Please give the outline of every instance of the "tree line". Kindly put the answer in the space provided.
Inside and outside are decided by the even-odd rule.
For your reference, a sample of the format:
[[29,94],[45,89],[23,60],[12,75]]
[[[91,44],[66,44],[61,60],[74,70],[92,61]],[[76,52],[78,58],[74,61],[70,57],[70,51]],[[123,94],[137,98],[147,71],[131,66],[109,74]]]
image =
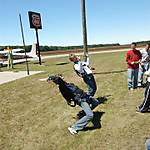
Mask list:
[[[82,49],[83,47],[82,45],[76,46],[48,46],[44,45],[46,46],[40,46],[40,51],[44,52],[49,51],[64,50],[71,50],[78,49]],[[120,44],[118,43],[114,43],[112,44],[96,44],[88,45],[88,48],[96,48],[105,47],[120,46]],[[18,46],[20,45],[13,46],[9,45],[7,46],[0,46],[0,50],[6,49],[8,46],[13,49],[20,48],[24,49],[23,48],[23,46]],[[135,43],[142,45],[148,43],[150,43],[150,41],[140,41]],[[25,47],[27,52],[31,50],[32,45],[26,45],[26,47]]]
[[[40,51],[44,51],[42,52],[46,51],[44,52],[48,51],[63,50],[70,50],[77,49],[81,49],[84,47],[81,45],[79,46],[40,46]],[[118,43],[114,43],[116,44],[98,44],[88,45],[88,48],[105,47],[108,46],[112,47],[110,46],[117,46],[121,45]],[[9,47],[13,49],[22,48],[22,49],[25,47],[17,45],[15,46],[7,45],[9,46],[0,46],[0,50],[7,49],[7,47]],[[32,46],[33,45],[27,45],[25,46],[26,50],[26,51],[30,51]]]

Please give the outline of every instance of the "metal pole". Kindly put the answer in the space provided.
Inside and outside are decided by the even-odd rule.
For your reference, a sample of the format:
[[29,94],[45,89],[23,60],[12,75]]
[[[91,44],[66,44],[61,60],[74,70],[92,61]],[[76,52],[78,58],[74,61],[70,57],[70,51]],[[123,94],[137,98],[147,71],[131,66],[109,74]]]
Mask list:
[[22,36],[22,39],[24,48],[26,61],[27,73],[29,76],[29,67],[27,59],[26,50],[24,36],[23,27],[22,23],[21,14],[19,14],[20,24]]
[[87,35],[86,22],[86,15],[85,4],[85,0],[81,0],[82,6],[82,22],[83,36],[83,47],[85,60],[87,55],[88,54],[87,41]]
[[37,43],[37,47],[38,51],[39,63],[41,66],[41,60],[40,51],[39,42],[38,33],[38,29],[36,27],[35,31],[36,29],[36,33]]

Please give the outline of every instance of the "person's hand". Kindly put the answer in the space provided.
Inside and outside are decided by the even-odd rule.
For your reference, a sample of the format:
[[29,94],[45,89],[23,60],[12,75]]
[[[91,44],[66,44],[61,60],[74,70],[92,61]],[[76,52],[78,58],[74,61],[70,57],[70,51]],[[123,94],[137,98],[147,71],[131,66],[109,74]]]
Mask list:
[[41,78],[43,79],[38,79],[41,81],[47,81],[47,78]]
[[148,71],[147,71],[143,74],[147,77],[150,77],[150,72]]
[[92,70],[95,70],[95,68],[93,67],[89,68]]
[[77,56],[77,60],[80,61],[81,60],[80,56]]
[[134,64],[139,64],[141,62],[139,61],[135,61]]
[[86,52],[85,57],[89,57],[88,52],[87,54]]

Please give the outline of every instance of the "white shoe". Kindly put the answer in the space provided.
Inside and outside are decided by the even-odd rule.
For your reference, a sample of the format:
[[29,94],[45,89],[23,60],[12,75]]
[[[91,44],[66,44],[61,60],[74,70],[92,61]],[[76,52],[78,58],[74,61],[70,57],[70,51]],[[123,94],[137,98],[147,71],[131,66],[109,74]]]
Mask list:
[[74,135],[75,134],[77,134],[77,131],[71,127],[68,127],[69,132]]
[[133,88],[129,88],[129,91],[135,90]]
[[141,87],[143,85],[140,83],[138,83],[138,87]]

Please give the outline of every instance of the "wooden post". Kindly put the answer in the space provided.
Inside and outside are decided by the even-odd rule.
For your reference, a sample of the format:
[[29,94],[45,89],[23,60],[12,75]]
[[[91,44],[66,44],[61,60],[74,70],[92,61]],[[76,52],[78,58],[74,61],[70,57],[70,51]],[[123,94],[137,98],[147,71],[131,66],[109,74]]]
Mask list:
[[86,15],[85,4],[85,0],[81,0],[82,6],[82,22],[83,36],[83,44],[84,58],[86,59],[88,54],[87,41],[87,34],[86,21]]
[[37,28],[35,29],[36,33],[37,43],[37,47],[39,60],[39,64],[41,65],[41,60],[40,51],[39,42],[38,33],[38,29]]

